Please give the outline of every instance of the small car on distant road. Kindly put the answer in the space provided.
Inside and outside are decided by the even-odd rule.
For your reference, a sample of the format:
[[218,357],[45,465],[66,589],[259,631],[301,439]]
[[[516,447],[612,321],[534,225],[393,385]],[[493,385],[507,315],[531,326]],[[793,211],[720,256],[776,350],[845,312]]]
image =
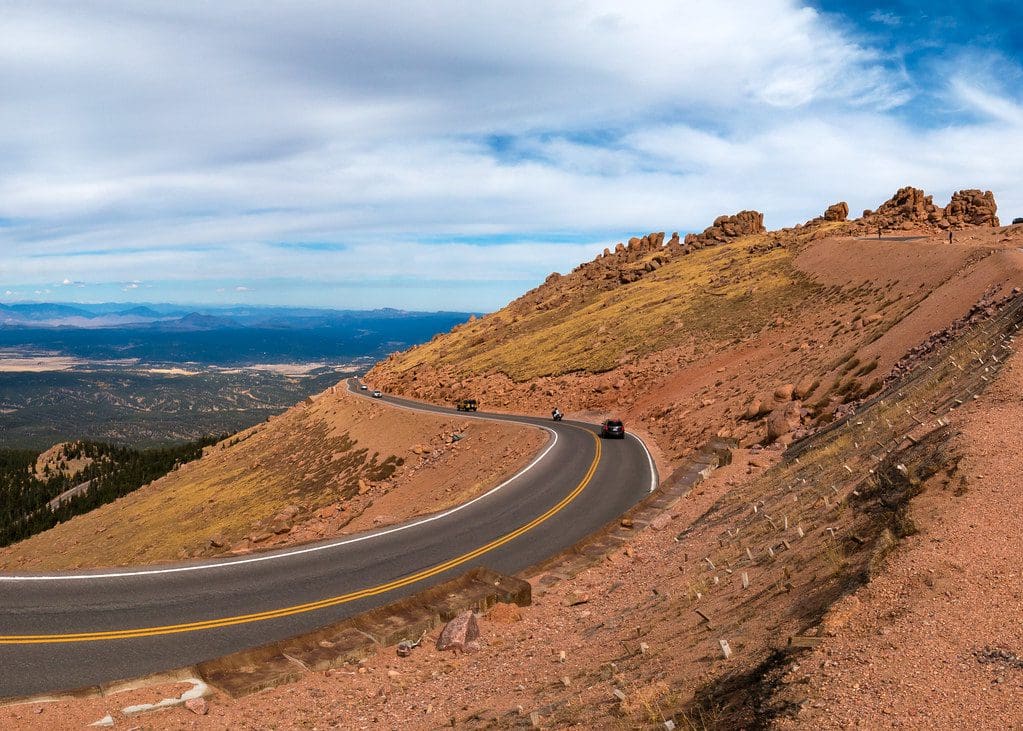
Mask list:
[[370,395],[374,398],[382,398],[383,393],[379,390],[374,390]]
[[619,419],[605,419],[601,425],[600,436],[603,438],[620,438],[624,439],[625,433],[623,422]]
[[467,399],[462,399],[456,402],[456,410],[459,411],[474,412],[478,411],[478,400],[471,398],[465,398]]
[[362,384],[360,384],[360,390],[364,390],[362,391],[368,390],[368,386],[364,383]]

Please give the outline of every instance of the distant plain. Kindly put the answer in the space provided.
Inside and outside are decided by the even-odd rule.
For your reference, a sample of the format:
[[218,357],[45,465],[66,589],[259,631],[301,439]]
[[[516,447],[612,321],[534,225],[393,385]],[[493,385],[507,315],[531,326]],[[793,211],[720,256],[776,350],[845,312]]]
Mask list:
[[0,448],[45,449],[57,442],[81,438],[143,446],[165,445],[246,428],[368,367],[378,358],[427,340],[469,318],[469,313],[417,313],[392,310],[342,311],[253,307],[198,309],[156,305],[119,310],[113,305],[28,304],[0,306]]

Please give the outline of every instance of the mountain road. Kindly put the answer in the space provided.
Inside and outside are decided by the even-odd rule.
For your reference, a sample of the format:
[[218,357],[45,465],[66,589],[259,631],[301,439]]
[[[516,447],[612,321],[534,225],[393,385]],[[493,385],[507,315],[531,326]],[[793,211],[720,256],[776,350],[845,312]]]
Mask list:
[[[458,413],[459,418],[504,420],[545,429],[551,437],[535,459],[513,477],[466,503],[447,510],[369,532],[240,557],[138,567],[41,574],[0,574],[0,699],[68,690],[185,666],[301,634],[408,595],[481,566],[514,575],[567,548],[621,515],[657,486],[655,466],[642,442],[632,434],[621,440],[600,440],[595,425],[511,415]],[[397,408],[449,413],[455,411],[386,395],[374,400]],[[354,381],[348,383],[351,393],[370,398]]]

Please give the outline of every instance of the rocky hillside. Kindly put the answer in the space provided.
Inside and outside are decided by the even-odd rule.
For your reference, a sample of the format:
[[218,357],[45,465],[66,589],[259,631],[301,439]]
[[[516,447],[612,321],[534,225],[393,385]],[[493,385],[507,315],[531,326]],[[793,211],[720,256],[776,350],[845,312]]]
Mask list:
[[717,218],[703,233],[668,237],[658,232],[619,243],[564,276],[556,274],[503,309],[377,364],[368,379],[385,390],[441,402],[474,395],[488,408],[544,413],[554,406],[589,417],[615,413],[654,438],[667,463],[673,463],[714,434],[733,436],[745,444],[781,442],[825,425],[849,405],[878,391],[894,366],[909,349],[958,318],[985,297],[994,297],[1018,280],[1019,266],[1014,250],[1023,240],[1023,228],[999,226],[993,194],[976,190],[958,191],[944,209],[922,191],[906,186],[876,209],[850,221],[844,201],[804,224],[771,232],[764,231],[762,214],[751,210]]

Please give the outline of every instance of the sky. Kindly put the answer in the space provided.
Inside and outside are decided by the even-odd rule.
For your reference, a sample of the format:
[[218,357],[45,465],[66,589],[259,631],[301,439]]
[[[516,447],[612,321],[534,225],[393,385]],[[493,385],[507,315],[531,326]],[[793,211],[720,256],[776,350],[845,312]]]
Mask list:
[[903,185],[922,187],[943,205],[958,188],[992,189],[1004,223],[1023,214],[1023,10],[1014,2],[798,2],[794,0],[497,2],[287,2],[94,0],[0,0],[0,301],[243,303],[333,307],[479,311],[496,309],[556,271],[565,272],[618,241],[649,231],[702,231],[718,214],[760,209],[770,229],[818,216],[829,203],[845,199],[853,212],[875,207]]

